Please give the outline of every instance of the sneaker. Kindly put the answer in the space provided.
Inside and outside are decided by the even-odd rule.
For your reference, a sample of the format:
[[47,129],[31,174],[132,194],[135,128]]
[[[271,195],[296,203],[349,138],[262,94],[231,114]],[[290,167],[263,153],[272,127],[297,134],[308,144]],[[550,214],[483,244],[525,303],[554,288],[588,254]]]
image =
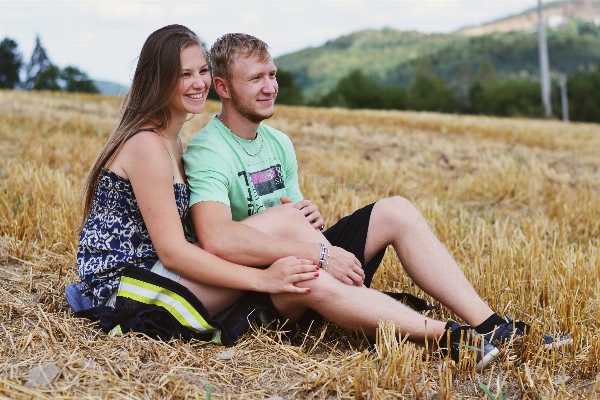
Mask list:
[[[489,342],[495,345],[500,345],[506,343],[510,343],[514,344],[519,343],[523,336],[527,335],[530,330],[530,326],[522,321],[515,321],[505,316],[506,323],[499,325],[492,331],[481,335]],[[545,349],[556,349],[562,346],[572,344],[573,341],[571,336],[567,334],[556,334],[552,335],[546,334],[542,334],[542,342]]]
[[469,326],[462,326],[455,322],[449,321],[446,325],[446,330],[439,341],[439,349],[446,357],[450,353],[451,358],[457,363],[460,361],[460,347],[477,351],[476,364],[476,371],[480,372],[491,363],[498,354],[499,350],[491,344],[481,335],[477,334],[477,332]]

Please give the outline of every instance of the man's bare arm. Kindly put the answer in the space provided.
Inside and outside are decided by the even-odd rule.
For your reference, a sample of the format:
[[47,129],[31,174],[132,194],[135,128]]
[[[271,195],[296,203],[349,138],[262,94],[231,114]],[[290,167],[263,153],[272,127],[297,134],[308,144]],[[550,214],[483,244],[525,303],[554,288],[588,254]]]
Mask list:
[[292,256],[318,262],[320,254],[320,243],[328,244],[330,251],[330,260],[328,272],[343,283],[360,286],[364,280],[364,272],[358,259],[351,253],[339,247],[331,246],[318,230],[312,227],[302,212],[289,204],[272,207],[241,222],[232,221],[230,208],[222,203],[214,201],[207,201],[192,205],[191,211],[195,229],[200,243],[203,248],[213,254],[228,261],[256,267],[264,267],[283,257]]
[[[261,213],[261,228],[272,234],[266,234],[251,226],[253,224],[233,221],[230,208],[222,203],[214,201],[207,201],[194,204],[191,208],[191,213],[195,230],[202,248],[219,257],[229,261],[257,267],[268,266],[278,259],[292,255],[300,258],[318,261],[320,252],[320,244],[313,242],[285,239],[296,232],[291,231],[298,228],[297,223],[307,223],[302,213],[298,210],[293,209],[292,205],[276,207],[287,207],[286,216],[291,219],[282,224],[280,219],[271,221],[267,218],[270,209]],[[250,217],[244,221],[251,222],[253,217]]]

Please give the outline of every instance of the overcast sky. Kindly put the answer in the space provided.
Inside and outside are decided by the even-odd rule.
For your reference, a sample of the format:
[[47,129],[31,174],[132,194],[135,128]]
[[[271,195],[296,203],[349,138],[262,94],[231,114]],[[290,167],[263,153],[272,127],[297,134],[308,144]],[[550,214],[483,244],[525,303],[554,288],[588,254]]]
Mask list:
[[221,35],[230,32],[242,32],[252,34],[264,40],[270,45],[273,55],[277,56],[312,46],[319,46],[331,39],[359,30],[369,28],[380,29],[386,26],[402,30],[415,30],[428,33],[437,32],[451,32],[461,27],[476,25],[520,12],[537,5],[537,0],[276,0],[213,1],[189,0],[0,0],[0,39],[10,37],[17,42],[26,62],[28,62],[38,34],[52,62],[62,68],[68,65],[76,66],[95,79],[106,80],[128,85],[135,66],[136,58],[146,37],[153,31],[163,26],[174,23],[186,25],[200,36],[209,46]]

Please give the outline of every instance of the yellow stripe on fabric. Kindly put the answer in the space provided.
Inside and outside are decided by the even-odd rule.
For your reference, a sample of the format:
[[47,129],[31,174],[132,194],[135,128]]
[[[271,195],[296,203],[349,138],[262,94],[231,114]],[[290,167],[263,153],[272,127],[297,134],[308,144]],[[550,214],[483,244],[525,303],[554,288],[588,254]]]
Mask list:
[[216,344],[222,344],[221,341],[221,332],[220,330],[216,330],[213,335],[212,342]]
[[111,329],[109,333],[114,336],[122,336],[122,330],[120,325],[116,325],[115,327]]
[[212,331],[216,329],[208,324],[198,311],[187,302],[183,297],[165,288],[136,279],[129,277],[123,276],[119,287],[118,296],[126,297],[146,304],[158,305],[166,309],[183,325],[195,331],[200,332]]

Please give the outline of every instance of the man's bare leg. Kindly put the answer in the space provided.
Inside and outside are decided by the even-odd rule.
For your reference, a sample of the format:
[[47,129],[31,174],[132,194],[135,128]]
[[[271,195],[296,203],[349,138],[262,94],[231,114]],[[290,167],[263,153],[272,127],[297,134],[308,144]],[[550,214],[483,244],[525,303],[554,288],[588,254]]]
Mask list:
[[292,322],[297,321],[308,308],[312,308],[328,320],[345,329],[361,331],[374,338],[380,321],[394,322],[398,334],[407,335],[410,341],[422,344],[426,338],[440,337],[445,329],[446,322],[432,319],[416,312],[403,304],[380,292],[364,287],[351,286],[340,282],[327,273],[322,271],[321,275],[313,281],[299,283],[298,287],[311,287],[311,292],[307,294],[290,294],[286,293],[271,295],[274,304],[283,317],[287,318]]
[[470,325],[475,326],[484,321],[494,313],[475,291],[455,261],[443,245],[432,232],[427,222],[418,210],[406,199],[399,197],[393,197],[379,201],[373,206],[365,248],[365,260],[370,260],[382,249],[391,244],[396,251],[405,270],[412,280],[423,290],[454,312]]
[[[408,335],[411,341],[421,344],[426,337],[440,336],[444,331],[446,322],[434,320],[416,312],[386,295],[371,289],[343,284],[322,270],[320,278],[297,285],[313,289],[310,294],[280,294],[272,295],[273,302],[281,314],[292,322],[297,321],[310,307],[340,327],[352,330],[362,330],[370,336],[374,336],[380,321],[389,321],[395,323],[399,334]],[[289,206],[278,206],[241,221],[265,233],[280,237],[313,242],[324,240],[323,234],[312,227],[301,213]],[[199,284],[197,296],[208,305],[209,312],[224,308],[221,304],[232,304],[243,292],[228,289],[207,287]],[[415,282],[425,290],[444,286],[438,275],[429,275],[425,272],[416,275]],[[373,235],[371,231],[366,243],[372,247],[366,249],[365,254],[367,259],[386,246],[386,235]],[[433,239],[442,250],[448,259],[453,260],[428,228],[427,223],[423,220],[415,223],[419,229],[418,223],[424,224],[430,237],[425,234],[423,240]],[[378,202],[373,210],[370,227],[379,225],[378,219],[384,214],[381,206]],[[476,294],[454,262],[460,278],[462,277],[476,298],[483,303],[489,312],[484,318],[493,313]],[[405,218],[410,221],[401,221],[404,228],[415,229],[410,218]],[[456,313],[468,322],[472,319],[468,311],[463,315]],[[427,278],[440,283],[439,285],[426,282]],[[384,201],[383,206],[397,206],[389,203]],[[416,212],[419,217],[418,211],[409,209],[409,215]],[[419,257],[416,262],[424,262]],[[416,245],[410,242],[409,246]],[[404,266],[405,260],[401,259]]]
[[[396,325],[398,333],[404,335],[408,334],[410,340],[420,344],[427,337],[440,336],[444,331],[446,322],[434,320],[416,312],[386,295],[371,289],[343,284],[324,271],[317,279],[296,285],[300,287],[311,287],[311,294],[276,294],[271,296],[275,305],[280,313],[291,322],[296,322],[310,307],[341,328],[352,330],[362,330],[368,335],[374,337],[380,321],[391,321]],[[280,237],[313,242],[324,242],[324,236],[310,225],[302,214],[288,206],[278,206],[241,221],[265,233]]]
[[[495,312],[480,298],[455,261],[431,230],[427,222],[417,209],[407,200],[400,197],[393,197],[379,201],[373,206],[365,248],[365,262],[369,261],[380,251],[390,244],[395,248],[402,264],[410,278],[422,289],[458,315],[466,322],[475,327]],[[302,223],[301,217],[291,209],[286,211],[285,206],[278,206],[243,221],[266,233],[297,240],[312,241],[325,241],[323,234],[315,230],[307,223]],[[290,223],[281,223],[282,219]]]

